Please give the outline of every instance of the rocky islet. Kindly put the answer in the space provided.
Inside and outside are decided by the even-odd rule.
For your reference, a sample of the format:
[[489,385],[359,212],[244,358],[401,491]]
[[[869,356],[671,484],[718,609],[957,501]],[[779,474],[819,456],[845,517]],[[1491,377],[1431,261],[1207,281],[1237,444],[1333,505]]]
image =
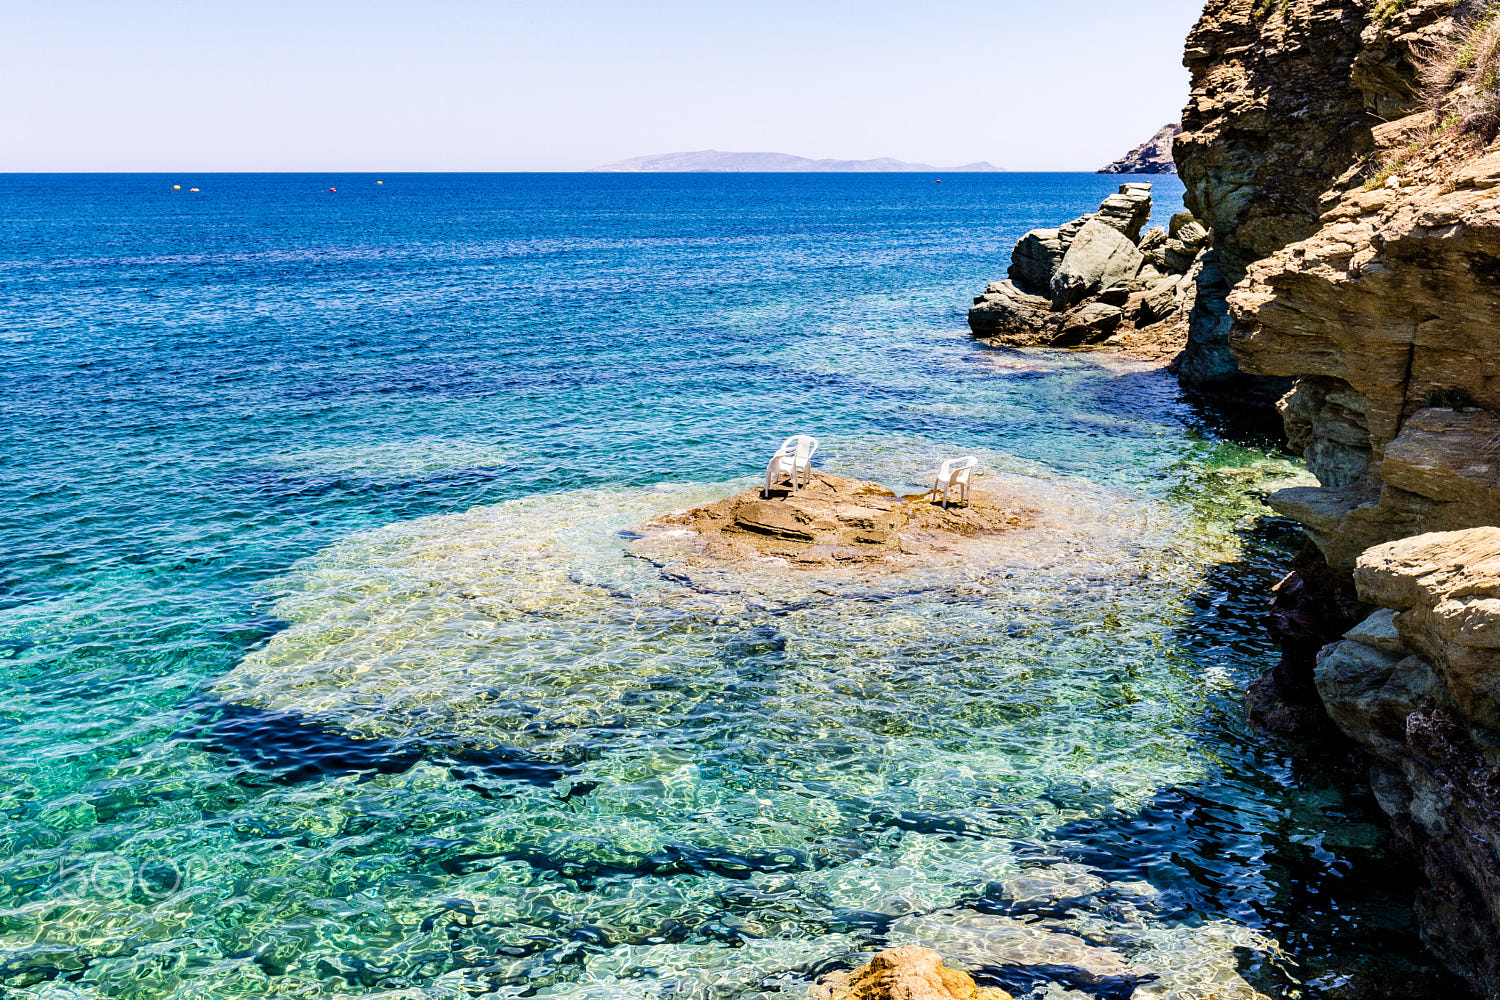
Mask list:
[[1152,359],[1168,359],[1181,350],[1209,234],[1188,212],[1174,216],[1169,227],[1142,231],[1151,216],[1151,184],[1129,181],[1101,204],[1099,210],[1052,229],[1033,230],[1022,237],[1013,251],[1007,279],[991,283],[969,311],[968,321],[973,336],[996,347],[1110,347]]

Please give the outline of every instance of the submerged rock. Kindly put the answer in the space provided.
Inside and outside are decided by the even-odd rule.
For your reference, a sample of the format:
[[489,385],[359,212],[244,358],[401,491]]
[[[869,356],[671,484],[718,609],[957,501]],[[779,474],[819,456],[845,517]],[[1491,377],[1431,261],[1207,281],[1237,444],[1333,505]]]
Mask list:
[[1195,925],[1158,926],[1147,920],[1145,911],[1125,902],[1096,911],[1086,906],[1070,906],[1062,917],[1015,916],[954,909],[905,917],[892,924],[891,940],[930,943],[963,967],[990,972],[1002,970],[1045,978],[1066,989],[1101,997],[1130,997],[1145,1000],[1268,1000],[1240,976],[1240,951],[1273,952],[1273,942],[1248,928],[1212,920]]
[[978,986],[968,973],[944,967],[942,956],[929,949],[915,946],[886,949],[874,956],[869,963],[850,972],[833,972],[808,990],[808,1000],[1013,1000],[1010,994],[998,988]]

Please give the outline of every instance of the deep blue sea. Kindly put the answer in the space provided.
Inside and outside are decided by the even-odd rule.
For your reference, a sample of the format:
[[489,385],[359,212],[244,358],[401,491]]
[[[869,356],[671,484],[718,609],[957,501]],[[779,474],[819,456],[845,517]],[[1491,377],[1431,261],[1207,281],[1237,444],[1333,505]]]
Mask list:
[[[0,997],[803,997],[810,981],[892,944],[925,943],[1020,997],[1432,997],[1456,995],[1420,951],[1410,919],[1411,888],[1356,774],[1246,729],[1239,692],[1275,658],[1257,619],[1298,538],[1259,498],[1303,473],[1269,442],[1236,436],[1182,398],[1170,376],[1107,354],[994,351],[970,342],[964,313],[1025,231],[1092,211],[1121,177],[996,174],[928,175],[0,175]],[[824,469],[916,489],[942,457],[975,453],[988,471],[1067,495],[1090,573],[1056,566],[978,590],[755,604],[689,593],[626,552],[634,523],[750,484],[777,443],[799,430],[817,434]],[[1155,177],[1158,224],[1182,206],[1180,182]]]

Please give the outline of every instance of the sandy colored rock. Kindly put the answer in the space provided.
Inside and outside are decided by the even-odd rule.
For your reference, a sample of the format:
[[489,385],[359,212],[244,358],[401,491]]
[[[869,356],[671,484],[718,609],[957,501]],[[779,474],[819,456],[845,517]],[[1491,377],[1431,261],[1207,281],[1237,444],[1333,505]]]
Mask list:
[[1346,572],[1363,549],[1399,536],[1480,526],[1500,521],[1500,332],[1500,299],[1491,276],[1500,265],[1500,187],[1455,186],[1451,171],[1470,181],[1483,172],[1467,174],[1451,161],[1461,150],[1441,150],[1412,170],[1411,183],[1369,192],[1359,185],[1332,196],[1323,229],[1248,267],[1247,277],[1227,298],[1234,322],[1231,344],[1243,367],[1250,372],[1298,378],[1295,390],[1280,404],[1293,447],[1303,452],[1312,471],[1329,487],[1342,488],[1363,480],[1380,493],[1377,506],[1322,537],[1339,537],[1324,555]]
[[1462,715],[1480,724],[1500,731],[1500,528],[1487,527],[1455,532],[1431,533],[1378,546],[1361,555],[1354,575],[1362,600],[1398,611],[1393,621],[1403,643],[1435,666]]
[[[1374,125],[1410,114],[1419,104],[1421,88],[1417,67],[1424,53],[1431,53],[1455,6],[1454,0],[1415,0],[1397,5],[1334,0],[1257,3],[1209,3],[1186,43],[1185,60],[1191,75],[1191,91],[1174,153],[1185,188],[1184,203],[1214,235],[1213,246],[1226,291],[1240,281],[1252,264],[1316,233],[1326,210],[1325,193],[1378,146]],[[1228,315],[1211,286],[1219,275],[1206,271],[1200,282],[1199,335],[1190,339],[1178,374],[1187,388],[1237,401],[1277,394],[1258,368],[1239,369],[1218,323]]]
[[833,972],[808,990],[808,1000],[1012,1000],[1011,994],[997,988],[980,986],[966,973],[944,967],[942,956],[932,950],[916,946],[905,946],[879,952],[869,963],[850,972]]
[[1131,499],[1076,483],[1044,480],[983,469],[975,477],[969,505],[955,502],[946,510],[926,496],[896,496],[879,484],[814,472],[814,482],[792,497],[783,489],[767,500],[756,487],[734,497],[654,516],[632,527],[628,554],[650,564],[661,577],[696,593],[752,602],[757,608],[838,597],[863,599],[925,591],[977,594],[1013,591],[1018,580],[1087,580],[1092,587],[1130,587],[1151,577],[1153,565],[1177,566],[1179,557],[1164,554],[1178,544],[1163,535],[1156,511]]

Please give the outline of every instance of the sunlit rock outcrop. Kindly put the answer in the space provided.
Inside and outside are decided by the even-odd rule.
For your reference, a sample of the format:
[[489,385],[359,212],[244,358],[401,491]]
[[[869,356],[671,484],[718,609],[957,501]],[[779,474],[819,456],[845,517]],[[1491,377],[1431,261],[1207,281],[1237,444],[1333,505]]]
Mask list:
[[[1493,571],[1500,548],[1500,411],[1500,154],[1489,133],[1464,116],[1475,86],[1493,87],[1493,79],[1464,82],[1465,67],[1485,60],[1485,5],[1441,0],[1375,4],[1345,0],[1293,0],[1284,4],[1210,2],[1187,47],[1194,88],[1176,153],[1191,207],[1212,229],[1228,315],[1212,315],[1213,351],[1228,346],[1245,376],[1285,380],[1291,387],[1278,404],[1291,443],[1321,483],[1276,493],[1270,504],[1303,526],[1312,544],[1276,593],[1270,624],[1283,646],[1282,662],[1250,692],[1251,715],[1262,724],[1310,738],[1340,731],[1367,753],[1377,798],[1428,880],[1419,904],[1433,949],[1487,995],[1500,995],[1500,861],[1490,846],[1500,828],[1494,746],[1500,745],[1500,644],[1491,634],[1500,618]],[[1209,305],[1200,274],[1199,312]]]

